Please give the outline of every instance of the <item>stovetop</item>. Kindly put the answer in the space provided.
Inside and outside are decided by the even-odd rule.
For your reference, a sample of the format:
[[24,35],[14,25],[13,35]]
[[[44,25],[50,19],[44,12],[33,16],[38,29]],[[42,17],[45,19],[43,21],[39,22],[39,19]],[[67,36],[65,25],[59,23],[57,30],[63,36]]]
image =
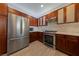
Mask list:
[[46,35],[52,35],[56,34],[57,31],[49,31],[47,30],[43,33]]
[[56,32],[58,31],[47,30],[44,31],[47,32]]

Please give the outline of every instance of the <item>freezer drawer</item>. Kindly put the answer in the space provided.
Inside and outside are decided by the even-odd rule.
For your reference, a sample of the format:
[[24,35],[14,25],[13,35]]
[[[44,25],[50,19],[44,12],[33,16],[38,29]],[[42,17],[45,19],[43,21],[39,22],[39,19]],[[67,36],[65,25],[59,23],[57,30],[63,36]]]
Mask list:
[[25,36],[26,37],[21,37],[21,48],[23,48],[29,45],[29,37]]
[[13,38],[9,40],[8,45],[8,49],[7,49],[9,54],[14,52],[20,49],[21,49],[21,42],[20,38],[15,39],[17,38]]

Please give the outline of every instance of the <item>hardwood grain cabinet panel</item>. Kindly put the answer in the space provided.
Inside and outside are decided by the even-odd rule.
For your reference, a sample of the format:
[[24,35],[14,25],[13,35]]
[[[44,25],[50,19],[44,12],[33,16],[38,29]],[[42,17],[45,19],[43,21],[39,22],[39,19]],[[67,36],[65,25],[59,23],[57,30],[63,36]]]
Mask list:
[[79,44],[78,37],[76,36],[72,36],[68,35],[70,36],[67,35],[66,40],[66,51],[71,55],[79,55],[78,51],[79,53],[78,48],[79,50],[78,45]]
[[76,12],[75,8],[75,4],[73,4],[66,7],[66,9],[67,13],[66,11],[66,20],[67,24],[69,22],[75,22],[75,10]]
[[45,15],[46,22],[48,19],[48,15],[49,14]]
[[0,3],[0,15],[6,15],[7,17],[8,9],[8,5],[4,3]]
[[44,15],[43,18],[42,22],[43,26],[46,25],[46,19]]
[[64,23],[64,9],[63,8],[59,10],[58,11],[58,23]]
[[58,10],[54,11],[44,16],[46,16],[46,19],[50,19],[54,17],[57,17],[57,11]]
[[75,3],[75,10],[76,8],[75,14],[75,18],[76,16],[75,21],[78,22],[79,22],[79,3]]
[[65,48],[65,42],[64,35],[56,35],[56,48],[60,50],[64,50]]
[[[56,18],[58,22],[58,24],[69,23],[79,22],[79,3],[72,3],[74,4],[70,4],[64,7],[50,13],[46,15],[45,14],[45,18],[46,22],[52,18],[53,17],[58,17]],[[38,22],[39,22],[39,21],[38,20]]]
[[43,23],[42,25],[43,21],[42,17],[41,16],[38,20],[38,26],[43,26]]
[[30,43],[36,41],[37,40],[41,42],[43,42],[43,32],[30,32]]
[[55,18],[55,16],[57,20],[57,11],[57,10],[50,13],[39,18],[38,19],[38,25],[41,26],[47,26],[47,20],[48,22],[51,18]]
[[37,26],[38,24],[38,20],[35,18],[31,16],[29,18],[29,25],[32,26]]
[[38,38],[39,41],[42,42],[43,42],[43,32],[37,32]]
[[39,20],[39,22],[40,24],[38,25],[42,26],[43,24],[42,23],[42,19],[43,21],[42,16]]
[[30,32],[30,43],[37,40],[37,32]]
[[38,18],[38,26],[40,26],[40,20]]
[[6,53],[7,51],[7,17],[3,16],[0,16],[0,55]]
[[38,18],[38,26],[46,26],[47,25],[46,21],[47,22],[46,16],[41,16],[43,17]]
[[66,35],[62,34],[61,36],[61,34],[57,34],[56,37],[56,49],[57,49],[69,55],[75,56],[79,56],[79,45],[78,47],[79,43],[79,37],[78,36]]

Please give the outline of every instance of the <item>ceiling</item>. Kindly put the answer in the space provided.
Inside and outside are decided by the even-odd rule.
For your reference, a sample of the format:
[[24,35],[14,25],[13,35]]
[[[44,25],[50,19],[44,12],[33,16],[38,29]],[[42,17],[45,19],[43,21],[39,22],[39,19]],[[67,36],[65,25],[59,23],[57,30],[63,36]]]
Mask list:
[[[51,12],[52,11],[56,10],[62,7],[69,5],[68,3],[9,3],[8,6],[15,9],[25,13],[34,17],[38,18]],[[41,5],[43,5],[45,6],[41,8]]]

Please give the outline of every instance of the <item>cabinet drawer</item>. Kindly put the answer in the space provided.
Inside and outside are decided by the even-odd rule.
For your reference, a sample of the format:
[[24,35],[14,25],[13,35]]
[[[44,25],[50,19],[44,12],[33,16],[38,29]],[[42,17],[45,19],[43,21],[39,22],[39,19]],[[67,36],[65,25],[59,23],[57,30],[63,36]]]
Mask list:
[[60,34],[56,34],[56,38],[65,38],[65,35]]
[[67,34],[66,39],[70,41],[75,42],[77,43],[78,41],[78,37],[74,36],[68,36]]

